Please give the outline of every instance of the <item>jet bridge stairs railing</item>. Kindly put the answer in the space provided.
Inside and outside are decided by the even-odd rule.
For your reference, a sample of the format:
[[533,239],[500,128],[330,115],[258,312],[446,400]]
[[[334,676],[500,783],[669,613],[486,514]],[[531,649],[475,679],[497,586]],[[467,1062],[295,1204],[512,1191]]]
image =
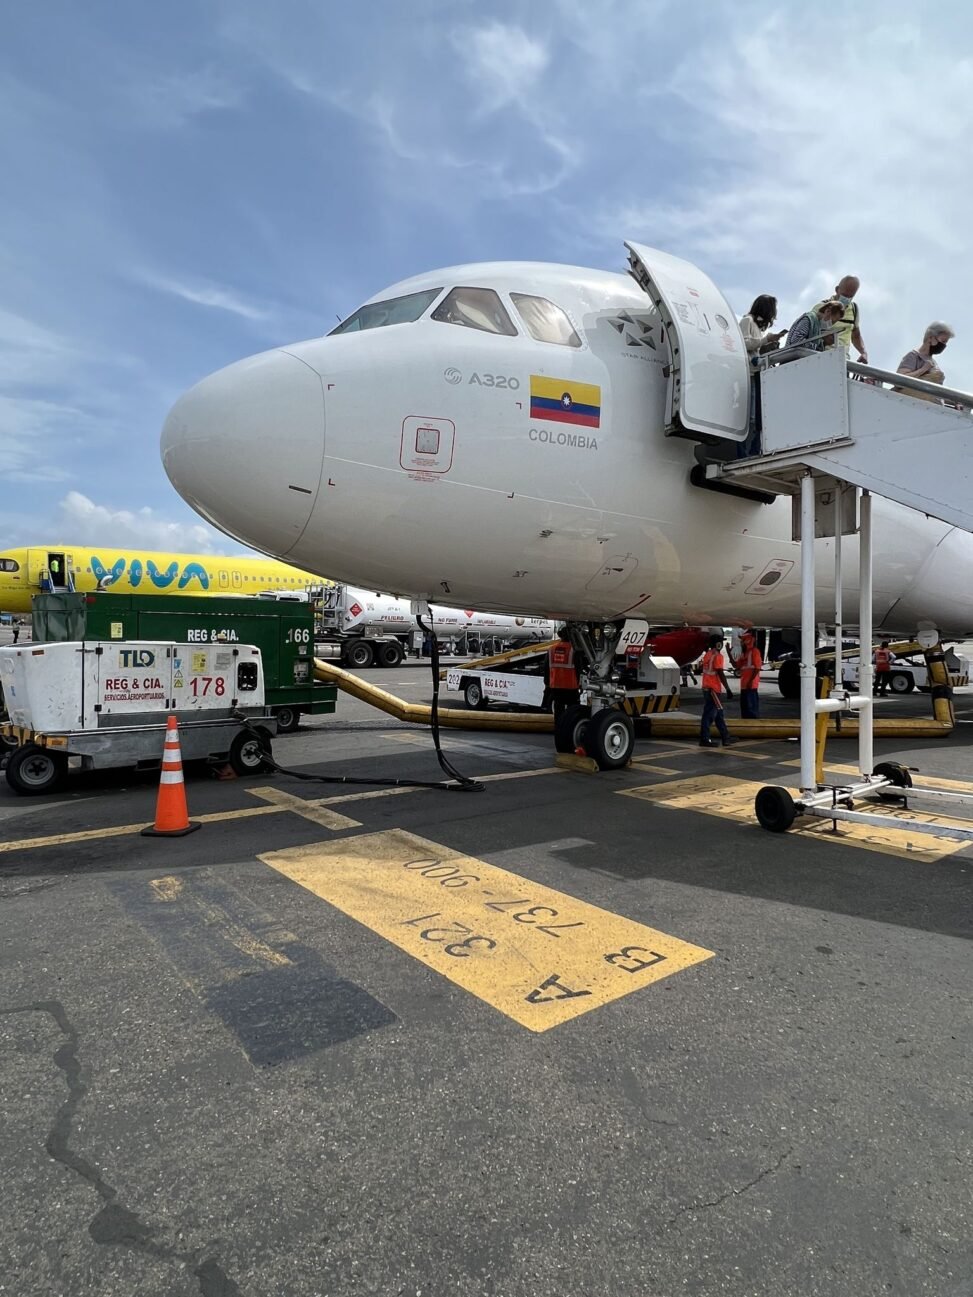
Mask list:
[[[732,484],[768,495],[799,495],[800,503],[795,512],[795,537],[801,541],[802,600],[801,691],[801,788],[796,800],[787,789],[768,785],[758,792],[754,808],[760,824],[770,831],[785,832],[800,815],[851,822],[895,827],[899,821],[857,808],[856,802],[870,799],[932,802],[935,808],[973,812],[973,796],[944,789],[913,787],[909,769],[892,761],[873,766],[873,668],[867,654],[862,654],[857,695],[837,686],[828,698],[815,698],[815,532],[821,533],[821,497],[829,492],[833,499],[832,525],[824,531],[834,537],[836,642],[842,626],[841,534],[856,530],[845,503],[859,493],[859,637],[861,645],[872,643],[872,563],[871,496],[879,495],[973,533],[973,395],[850,362],[843,347],[780,363],[770,362],[760,374],[761,454],[706,464],[707,480]],[[854,782],[828,785],[820,780],[816,742],[816,717],[830,711],[859,712],[859,775]],[[973,843],[973,825],[910,820],[911,831]],[[943,654],[932,631],[927,647],[931,673]],[[950,695],[947,684],[933,684],[933,694]]]
[[737,485],[769,495],[797,495],[805,471],[864,489],[973,533],[973,395],[848,361],[846,349],[838,347],[780,364],[775,355],[754,381],[759,382],[761,417],[760,454],[706,464],[707,481]]

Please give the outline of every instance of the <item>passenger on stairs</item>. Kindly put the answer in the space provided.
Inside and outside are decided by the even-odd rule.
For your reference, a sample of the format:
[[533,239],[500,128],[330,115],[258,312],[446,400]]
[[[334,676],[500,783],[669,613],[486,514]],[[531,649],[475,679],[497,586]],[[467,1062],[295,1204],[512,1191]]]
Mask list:
[[760,295],[754,301],[748,313],[741,318],[740,326],[748,355],[755,355],[773,351],[778,348],[780,339],[784,337],[786,329],[773,334],[768,331],[776,320],[778,306],[776,298],[770,295]]
[[839,299],[833,298],[818,304],[802,315],[792,324],[786,339],[786,347],[801,346],[813,351],[821,351],[834,340],[835,332],[834,327],[840,319],[845,309],[844,305]]
[[[922,344],[903,356],[897,369],[897,373],[929,382],[940,384],[944,384],[944,374],[934,357],[942,353],[949,341],[955,336],[953,330],[943,322],[935,321],[926,328]],[[934,402],[938,399],[932,394],[899,387],[894,389],[898,393],[911,396],[917,399]]]
[[860,315],[859,308],[854,298],[860,286],[860,281],[855,275],[845,275],[835,287],[834,298],[841,302],[843,309],[842,314],[837,323],[835,342],[850,349],[853,344],[858,353],[859,363],[868,364],[868,359],[859,326]]

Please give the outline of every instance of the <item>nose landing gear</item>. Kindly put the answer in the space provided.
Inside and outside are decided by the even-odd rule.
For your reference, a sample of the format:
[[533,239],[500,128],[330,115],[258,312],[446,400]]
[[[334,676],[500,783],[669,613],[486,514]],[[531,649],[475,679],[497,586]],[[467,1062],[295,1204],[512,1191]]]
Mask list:
[[615,653],[624,622],[593,623],[567,623],[563,633],[572,645],[581,678],[581,691],[588,696],[589,703],[569,706],[558,717],[555,728],[555,748],[560,753],[575,753],[580,749],[595,760],[602,770],[618,769],[628,765],[634,749],[635,732],[633,719],[616,705],[626,691],[616,682]]

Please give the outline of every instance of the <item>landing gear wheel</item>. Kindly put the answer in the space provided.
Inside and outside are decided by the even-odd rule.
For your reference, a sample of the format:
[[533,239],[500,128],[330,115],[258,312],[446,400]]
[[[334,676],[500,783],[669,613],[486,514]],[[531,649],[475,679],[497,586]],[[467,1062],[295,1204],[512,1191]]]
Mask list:
[[481,682],[475,678],[467,678],[463,687],[465,705],[472,710],[484,710],[488,705],[488,700],[484,695]]
[[582,743],[586,751],[597,763],[600,769],[606,770],[623,768],[630,761],[635,742],[634,723],[629,715],[615,708],[604,708],[592,716],[583,736]]
[[271,740],[265,731],[243,730],[234,736],[229,749],[228,760],[235,774],[242,776],[266,772],[270,768],[265,759],[271,755]]
[[276,709],[275,714],[278,724],[278,733],[290,733],[295,731],[299,728],[300,722],[300,713],[296,708],[284,706]]
[[554,735],[556,752],[574,754],[579,747],[584,747],[587,728],[591,721],[590,707],[580,704],[575,704],[565,708],[556,719]]
[[385,668],[393,668],[398,666],[404,658],[404,651],[402,645],[397,642],[387,642],[379,645],[377,654],[378,664]]
[[909,693],[914,689],[915,685],[914,679],[910,674],[900,671],[894,671],[890,674],[889,681],[889,687],[892,693],[902,695]]
[[781,664],[778,673],[778,685],[781,695],[788,699],[797,699],[800,695],[800,663],[795,659],[788,659]]
[[360,670],[371,666],[374,659],[374,652],[371,644],[363,640],[356,640],[345,646],[344,659],[347,665]]
[[56,791],[63,782],[67,766],[66,758],[60,753],[54,753],[35,744],[27,744],[13,751],[7,760],[5,774],[8,784],[14,791],[23,795],[41,795]]
[[764,786],[757,793],[755,799],[755,813],[761,826],[769,832],[784,833],[793,825],[797,812],[796,804],[788,791],[780,786]]

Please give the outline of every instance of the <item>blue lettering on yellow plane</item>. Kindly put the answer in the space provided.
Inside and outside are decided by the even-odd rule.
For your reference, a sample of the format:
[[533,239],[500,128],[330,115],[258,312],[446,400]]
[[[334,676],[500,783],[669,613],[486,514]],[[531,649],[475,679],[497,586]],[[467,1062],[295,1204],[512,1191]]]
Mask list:
[[104,588],[114,584],[120,579],[125,570],[126,560],[122,558],[118,559],[109,570],[98,557],[93,556],[91,561],[92,571],[97,581],[99,588]]
[[151,559],[144,565],[138,557],[129,561],[123,557],[116,560],[109,569],[98,556],[91,556],[91,568],[99,587],[105,589],[117,583],[125,573],[127,564],[129,582],[133,588],[138,588],[146,572],[150,581],[158,589],[166,589],[178,580],[177,588],[183,590],[195,579],[203,591],[208,590],[210,585],[209,576],[202,564],[194,561],[186,564],[180,573],[178,563],[174,561],[165,570],[160,570]]
[[166,588],[172,584],[176,577],[178,570],[178,564],[173,561],[164,572],[160,572],[152,560],[147,560],[147,568],[149,577],[155,587],[162,589]]
[[180,590],[185,588],[193,578],[198,579],[201,589],[206,590],[209,588],[209,580],[208,575],[202,565],[196,562],[190,562],[184,568],[178,583],[178,587]]

